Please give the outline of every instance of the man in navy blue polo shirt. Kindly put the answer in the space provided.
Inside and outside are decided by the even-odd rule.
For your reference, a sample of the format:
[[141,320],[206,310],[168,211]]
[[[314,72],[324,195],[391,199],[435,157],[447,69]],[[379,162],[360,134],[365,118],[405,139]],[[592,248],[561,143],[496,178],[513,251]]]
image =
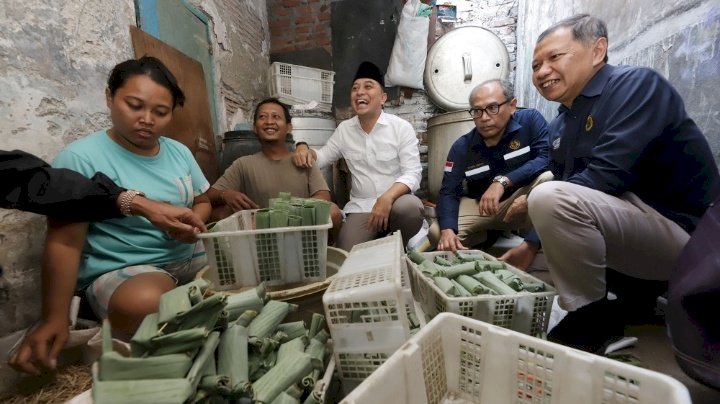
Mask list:
[[[526,267],[535,254],[541,241],[548,267],[559,294],[559,304],[570,313],[547,335],[549,339],[589,351],[602,353],[609,342],[622,335],[626,312],[633,309],[638,300],[608,299],[606,277],[613,270],[631,279],[667,281],[678,256],[698,221],[712,201],[720,195],[719,174],[706,138],[687,113],[680,95],[659,73],[643,67],[616,67],[607,64],[607,28],[603,21],[588,15],[576,15],[552,25],[538,37],[532,61],[533,83],[544,98],[561,103],[558,115],[549,126],[551,141],[551,167],[556,180],[538,186],[528,198],[529,214],[540,239],[528,237],[524,243],[500,257],[511,263]],[[638,287],[628,295],[641,295],[644,291]]]
[[[546,121],[540,113],[533,109],[516,110],[517,103],[511,83],[495,79],[483,82],[472,90],[469,97],[470,113],[474,120],[475,128],[455,141],[448,154],[437,206],[438,222],[431,227],[429,237],[431,244],[437,243],[437,249],[454,251],[476,245],[486,240],[488,230],[503,230],[528,229],[530,225],[527,214],[525,197],[534,186],[553,177],[547,171],[549,142]],[[462,185],[466,182],[466,192]]]

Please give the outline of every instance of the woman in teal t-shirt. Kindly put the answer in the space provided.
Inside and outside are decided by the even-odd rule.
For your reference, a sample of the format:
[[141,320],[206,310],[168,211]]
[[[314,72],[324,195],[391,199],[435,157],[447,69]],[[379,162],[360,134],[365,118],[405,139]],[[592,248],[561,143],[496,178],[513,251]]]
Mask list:
[[[43,284],[42,322],[25,339],[11,362],[16,368],[31,373],[55,367],[55,359],[68,337],[70,301],[76,291],[84,291],[92,308],[100,318],[108,318],[120,337],[129,338],[146,315],[158,311],[160,295],[179,284],[189,282],[205,263],[205,255],[200,244],[193,239],[175,240],[173,236],[155,228],[145,218],[131,216],[91,223],[62,223],[48,219],[48,230],[42,270]],[[161,135],[172,119],[174,107],[184,103],[184,95],[172,73],[156,58],[144,57],[126,61],[116,65],[109,77],[106,98],[112,121],[111,129],[94,133],[69,145],[58,156],[52,165],[78,171],[89,177],[101,171],[122,187],[144,193],[147,197],[176,205],[189,207],[205,222],[211,211],[210,202],[204,194],[209,185],[187,147]],[[131,215],[132,200],[128,198],[120,207],[126,214]]]

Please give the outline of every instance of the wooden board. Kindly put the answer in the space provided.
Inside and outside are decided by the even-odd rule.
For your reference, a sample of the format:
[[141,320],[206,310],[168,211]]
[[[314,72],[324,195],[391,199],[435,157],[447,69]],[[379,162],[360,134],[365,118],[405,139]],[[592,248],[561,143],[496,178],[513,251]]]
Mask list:
[[185,106],[175,108],[172,120],[166,130],[166,136],[185,144],[191,151],[209,182],[213,184],[218,176],[218,164],[210,111],[203,69],[200,63],[165,43],[147,34],[137,27],[130,26],[130,31],[135,54],[138,58],[145,55],[157,57],[166,65],[175,76],[186,97]]

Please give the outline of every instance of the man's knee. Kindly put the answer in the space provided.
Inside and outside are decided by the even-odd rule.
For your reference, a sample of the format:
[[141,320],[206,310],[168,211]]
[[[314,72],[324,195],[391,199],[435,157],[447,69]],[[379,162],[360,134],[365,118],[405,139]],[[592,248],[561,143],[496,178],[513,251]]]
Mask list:
[[403,195],[394,202],[391,209],[391,215],[406,220],[411,220],[416,219],[421,221],[424,217],[424,208],[421,201],[413,195]]
[[554,202],[557,195],[557,188],[555,185],[555,180],[537,185],[528,196],[528,211],[531,216],[537,212],[544,211],[549,208],[552,208],[555,204]]

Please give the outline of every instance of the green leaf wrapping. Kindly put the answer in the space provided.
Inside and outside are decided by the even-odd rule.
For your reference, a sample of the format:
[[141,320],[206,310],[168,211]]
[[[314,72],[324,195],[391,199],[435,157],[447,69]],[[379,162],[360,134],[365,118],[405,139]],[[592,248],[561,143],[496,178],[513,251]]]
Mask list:
[[298,398],[296,398],[285,392],[281,392],[272,402],[271,404],[299,404],[300,402]]
[[178,313],[176,316],[168,321],[165,327],[165,332],[173,332],[179,330],[183,330],[201,327],[210,330],[214,328],[221,313],[224,309],[226,305],[227,295],[221,294],[216,294],[203,300],[186,311]]
[[226,396],[231,393],[230,382],[230,378],[226,376],[222,375],[211,375],[209,376],[203,376],[200,381],[198,388],[212,393]]
[[418,265],[422,264],[423,262],[427,260],[422,254],[418,252],[413,250],[414,251],[410,251],[407,253],[407,257],[413,262]]
[[218,349],[217,369],[219,374],[228,376],[230,380],[230,390],[236,393],[241,393],[248,390],[249,377],[248,350],[248,330],[243,326],[234,324],[221,334]]
[[264,283],[254,288],[246,290],[242,292],[228,295],[225,309],[229,314],[229,321],[232,322],[236,320],[242,314],[247,310],[252,310],[259,313],[263,308],[265,304],[266,292]]
[[444,293],[448,296],[453,296],[451,297],[457,296],[457,292],[453,283],[448,278],[436,276],[433,279],[436,285]]
[[99,379],[103,381],[116,380],[170,379],[185,377],[192,364],[192,359],[186,354],[173,354],[141,358],[125,357],[116,352],[104,352],[98,361]]
[[447,267],[439,267],[438,270],[437,275],[451,279],[453,279],[461,275],[470,275],[474,274],[478,272],[478,268],[476,262],[465,262],[460,264],[455,264],[451,266]]
[[166,354],[186,352],[201,346],[209,334],[208,330],[201,328],[194,328],[196,329],[183,330],[168,334],[156,336],[151,339],[151,348],[149,352],[153,356]]
[[214,358],[214,353],[219,343],[219,332],[211,332],[196,357],[195,360],[186,377],[192,387],[192,391],[196,390],[201,378],[206,370],[206,368],[211,362],[211,358]]
[[291,304],[285,302],[270,300],[267,303],[258,315],[250,324],[248,328],[250,340],[249,340],[251,344],[258,344],[253,340],[261,339],[269,336],[278,326],[283,320],[287,314],[297,309],[297,305]]
[[136,357],[141,357],[152,348],[151,339],[159,335],[158,326],[158,313],[147,314],[141,324],[131,339],[130,343],[131,349],[131,356]]
[[179,404],[183,403],[193,396],[195,388],[185,377],[178,379],[144,380],[110,381],[98,381],[93,383],[92,394],[94,403],[114,403],[123,404],[127,403],[140,404],[175,403]]
[[484,285],[493,290],[500,295],[513,295],[517,293],[516,291],[498,279],[493,273],[489,272],[481,272],[472,276],[478,280]]
[[313,366],[311,357],[303,352],[293,352],[282,361],[278,363],[263,376],[253,384],[254,399],[256,403],[262,403],[269,404],[282,392],[292,385],[301,382],[302,378],[312,370]]
[[312,338],[320,331],[326,328],[326,320],[325,316],[319,313],[313,313],[310,327],[307,334],[309,338]]
[[500,280],[509,286],[516,291],[523,291],[523,283],[519,276],[513,272],[509,270],[505,269],[497,270],[494,273]]
[[285,334],[284,338],[280,340],[281,344],[286,342],[309,333],[303,320],[294,322],[278,324],[277,331]]
[[284,343],[279,347],[277,355],[277,360],[282,361],[289,353],[293,351],[300,352],[304,352],[307,346],[310,342],[307,336],[301,336],[294,339]]
[[452,266],[453,264],[452,262],[439,255],[435,257],[434,262],[435,264],[443,266]]
[[481,295],[486,294],[493,295],[497,294],[493,290],[486,286],[481,283],[480,281],[473,277],[465,275],[461,275],[457,278],[457,282],[466,290],[473,295]]

